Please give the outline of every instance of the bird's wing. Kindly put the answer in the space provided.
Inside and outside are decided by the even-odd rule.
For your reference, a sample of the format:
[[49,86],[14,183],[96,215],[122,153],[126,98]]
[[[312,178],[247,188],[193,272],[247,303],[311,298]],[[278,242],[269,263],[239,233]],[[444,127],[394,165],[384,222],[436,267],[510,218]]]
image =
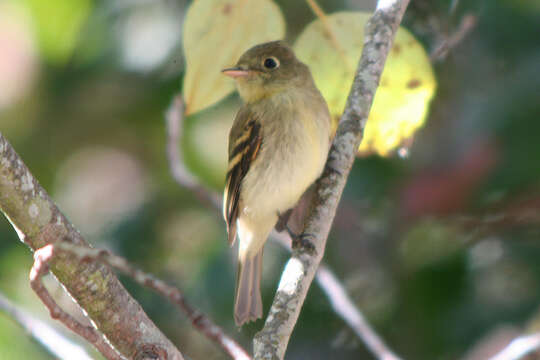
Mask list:
[[228,168],[226,178],[226,183],[224,192],[223,211],[227,226],[229,244],[233,246],[236,236],[236,222],[240,206],[239,204],[242,182],[254,161],[259,153],[262,143],[262,138],[261,125],[256,116],[247,109],[243,108],[238,113],[230,133],[229,142],[229,153]]

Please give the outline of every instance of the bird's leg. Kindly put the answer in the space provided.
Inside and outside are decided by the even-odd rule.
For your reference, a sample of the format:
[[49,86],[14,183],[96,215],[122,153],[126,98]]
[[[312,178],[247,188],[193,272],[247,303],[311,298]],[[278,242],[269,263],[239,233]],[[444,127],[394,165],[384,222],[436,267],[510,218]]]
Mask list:
[[279,232],[286,230],[289,232],[288,223],[293,211],[293,209],[290,209],[283,213],[277,212],[278,220],[278,221],[275,226],[276,230]]
[[316,251],[315,245],[314,245],[312,240],[309,239],[315,239],[315,236],[312,234],[303,232],[299,235],[293,234],[290,231],[289,235],[291,236],[292,240],[292,246],[293,250],[300,249],[304,249],[311,253],[315,253]]
[[[281,230],[286,230],[291,238],[292,242],[292,249],[305,249],[311,252],[315,252],[316,248],[310,238],[314,238],[313,234],[303,232],[299,234],[294,232],[288,225],[287,221],[283,221],[282,222],[283,218],[278,212],[278,216],[280,219]],[[285,212],[285,217],[287,214]]]

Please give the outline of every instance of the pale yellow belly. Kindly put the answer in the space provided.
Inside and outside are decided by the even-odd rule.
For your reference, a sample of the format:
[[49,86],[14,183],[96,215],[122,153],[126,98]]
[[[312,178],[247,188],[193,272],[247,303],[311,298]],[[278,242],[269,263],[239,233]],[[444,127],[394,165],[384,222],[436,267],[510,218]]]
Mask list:
[[[269,213],[282,213],[294,206],[306,189],[318,178],[323,168],[328,147],[328,140],[318,134],[306,134],[306,128],[301,131],[291,131],[280,137],[266,138],[263,142],[261,153],[244,180],[242,186],[242,203],[244,204],[246,213],[256,217],[258,212],[262,217]],[[302,135],[298,136],[292,136],[293,133]],[[301,122],[295,126],[303,126]]]

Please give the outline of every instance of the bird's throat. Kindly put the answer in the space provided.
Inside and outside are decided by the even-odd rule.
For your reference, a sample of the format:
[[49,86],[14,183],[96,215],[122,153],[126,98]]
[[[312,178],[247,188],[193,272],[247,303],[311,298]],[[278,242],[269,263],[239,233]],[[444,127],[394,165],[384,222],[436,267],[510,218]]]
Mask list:
[[266,98],[269,98],[287,91],[287,89],[280,86],[276,86],[268,84],[262,84],[257,81],[250,81],[247,79],[244,79],[237,81],[237,88],[241,98],[244,102],[248,104],[257,102]]

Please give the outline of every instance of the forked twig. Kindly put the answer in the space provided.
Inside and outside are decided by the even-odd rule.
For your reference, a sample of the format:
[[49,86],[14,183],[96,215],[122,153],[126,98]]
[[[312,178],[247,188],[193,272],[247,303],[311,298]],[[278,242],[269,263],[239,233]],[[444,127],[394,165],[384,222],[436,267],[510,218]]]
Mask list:
[[113,360],[121,360],[125,358],[116,351],[94,327],[82,325],[74,318],[60,308],[42,283],[42,277],[49,272],[49,262],[54,255],[54,248],[51,243],[42,248],[37,250],[34,255],[34,263],[29,275],[31,287],[48,309],[50,313],[51,318],[58,320],[71,330],[85,339],[91,344],[97,348],[106,359]]
[[[179,350],[161,332],[149,318],[141,307],[125,289],[109,268],[100,264],[84,264],[68,254],[59,254],[41,266],[49,265],[50,271],[79,306],[85,310],[85,314],[120,354],[139,360],[141,356],[172,360],[184,359]],[[87,242],[62,213],[33,175],[5,137],[0,132],[0,210],[8,219],[17,233],[21,241],[35,251],[61,240],[88,247]],[[34,284],[38,290],[42,290],[35,277],[42,271],[39,259],[33,272]],[[43,291],[39,291],[48,300],[48,305],[53,314],[60,314]]]
[[68,252],[73,255],[78,257],[81,261],[96,261],[107,265],[130,277],[140,285],[151,289],[160,295],[166,298],[178,307],[181,311],[185,313],[195,327],[208,338],[218,345],[235,360],[250,360],[251,358],[246,351],[234,340],[230,337],[217,325],[204,314],[191,305],[185,298],[180,290],[175,287],[170,285],[150,274],[146,273],[130,264],[127,260],[119,256],[113,254],[106,250],[79,246],[66,242],[59,242],[54,245],[54,249]]

